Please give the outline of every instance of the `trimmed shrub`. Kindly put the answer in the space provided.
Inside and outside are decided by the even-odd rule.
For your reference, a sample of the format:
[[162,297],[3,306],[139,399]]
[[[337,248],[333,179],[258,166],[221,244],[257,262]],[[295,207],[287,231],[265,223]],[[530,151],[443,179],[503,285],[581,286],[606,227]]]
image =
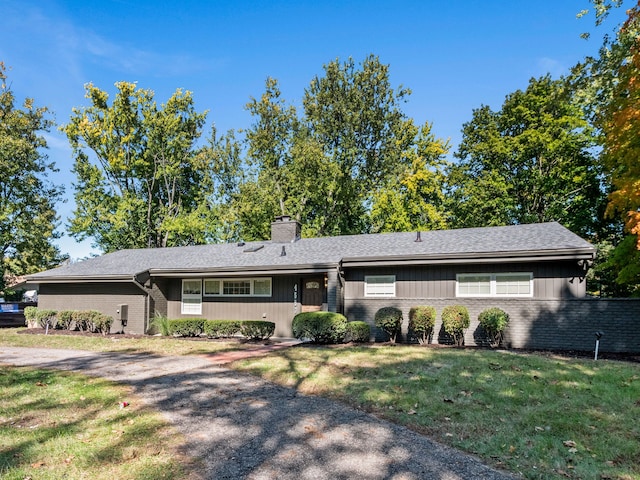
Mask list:
[[480,313],[478,319],[480,324],[487,334],[491,346],[498,346],[501,344],[503,337],[503,333],[509,321],[509,315],[501,309],[496,307],[495,307],[484,310]]
[[63,311],[59,311],[57,314],[56,329],[63,329],[67,330],[70,329],[73,319],[73,310],[65,310]]
[[397,335],[401,332],[401,327],[403,315],[401,310],[395,307],[383,307],[377,311],[374,318],[375,320],[375,326],[383,330],[388,336],[391,343],[395,343]]
[[275,323],[273,322],[257,320],[246,320],[241,322],[240,333],[245,337],[251,340],[267,340],[275,333]]
[[459,346],[464,345],[464,330],[470,326],[470,319],[468,310],[465,306],[459,305],[454,305],[452,306],[448,306],[443,309],[442,316],[443,327],[444,327],[446,333],[452,337],[455,344]]
[[72,311],[72,321],[74,325],[75,330],[84,331],[91,331],[89,325],[88,319],[85,311]]
[[431,306],[417,306],[411,308],[409,312],[409,324],[408,326],[409,330],[421,345],[428,343],[430,334],[431,334],[436,320],[436,309]]
[[292,321],[292,330],[294,337],[300,339],[307,338],[313,343],[327,344],[332,343],[341,343],[344,339],[346,329],[347,321],[345,317],[339,313],[322,311],[315,312],[306,312],[297,314]]
[[183,319],[173,319],[169,320],[169,334],[173,336],[196,337],[203,333],[204,319],[188,318]]
[[37,317],[38,308],[34,306],[24,307],[25,325],[29,328],[37,328],[38,324]]
[[56,324],[56,318],[57,312],[54,310],[38,309],[35,316],[37,324],[42,328],[45,329],[49,326],[49,328],[54,328]]
[[89,328],[91,332],[96,333],[101,333],[105,335],[110,332],[111,325],[113,324],[113,317],[109,316],[97,311],[89,311],[88,316]]
[[241,328],[241,321],[227,320],[206,320],[204,323],[203,330],[205,335],[210,338],[231,337],[238,333]]
[[346,324],[345,341],[349,342],[362,343],[366,343],[370,341],[370,328],[369,324],[363,321],[351,321]]

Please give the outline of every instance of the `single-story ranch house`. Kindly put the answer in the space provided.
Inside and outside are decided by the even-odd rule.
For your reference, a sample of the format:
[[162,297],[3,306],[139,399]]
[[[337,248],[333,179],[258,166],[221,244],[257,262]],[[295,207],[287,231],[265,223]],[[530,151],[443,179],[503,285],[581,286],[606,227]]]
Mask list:
[[[404,310],[404,334],[407,330],[408,310],[415,305],[433,305],[440,316],[443,306],[458,304],[467,306],[473,321],[465,336],[465,344],[483,343],[476,316],[487,307],[499,307],[510,313],[511,320],[505,337],[508,345],[515,348],[537,348],[592,349],[594,330],[604,330],[601,350],[640,351],[640,338],[637,302],[625,303],[586,298],[585,275],[595,256],[595,247],[557,223],[550,223],[407,233],[368,234],[318,238],[300,238],[300,224],[284,215],[273,222],[271,241],[119,251],[28,276],[28,283],[39,286],[39,308],[60,310],[95,309],[116,318],[112,330],[125,332],[145,334],[156,312],[171,318],[201,317],[208,319],[263,319],[276,323],[276,337],[291,336],[291,320],[297,312],[324,310],[344,313],[349,320],[364,320],[371,324],[375,336],[380,336],[373,326],[374,313],[383,306],[396,306]],[[434,344],[443,339],[439,319],[433,337]],[[628,335],[620,334],[625,325],[633,326]]]

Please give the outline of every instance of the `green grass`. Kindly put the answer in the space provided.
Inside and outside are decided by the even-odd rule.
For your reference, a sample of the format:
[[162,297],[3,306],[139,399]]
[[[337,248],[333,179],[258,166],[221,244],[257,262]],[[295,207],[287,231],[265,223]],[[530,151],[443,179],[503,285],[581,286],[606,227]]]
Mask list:
[[[195,478],[193,462],[179,454],[179,448],[184,442],[157,413],[143,407],[126,387],[116,385],[107,381],[65,372],[56,372],[20,367],[5,367],[0,372],[0,389],[2,396],[0,407],[0,478],[7,480],[47,479],[154,479]],[[118,405],[125,400],[131,405],[122,408]]]
[[240,339],[218,340],[190,339],[176,339],[171,337],[141,336],[134,338],[124,338],[117,335],[102,336],[56,335],[55,329],[49,335],[39,334],[35,335],[22,333],[27,328],[0,328],[0,345],[22,347],[72,349],[95,351],[104,351],[134,353],[146,353],[170,355],[194,355],[224,352],[253,347],[255,343],[246,342]]
[[570,359],[556,356],[447,348],[428,348],[401,346],[349,347],[298,347],[274,352],[265,357],[236,362],[234,368],[261,376],[275,382],[297,388],[301,392],[332,397],[428,435],[438,441],[477,455],[487,463],[532,478],[640,479],[640,365],[622,362]]
[[[563,478],[640,480],[640,364],[604,360],[574,359],[542,354],[518,354],[492,350],[373,345],[363,346],[300,347],[281,350],[265,356],[236,362],[232,367],[308,393],[331,397],[421,432],[438,441],[477,455],[487,463],[532,479]],[[141,337],[132,339],[18,334],[21,329],[0,329],[0,345],[81,349],[99,351],[120,351],[178,355],[207,353],[245,348],[245,344],[234,341],[193,341],[182,339]],[[12,415],[13,419],[26,414],[32,406],[23,404]],[[94,407],[87,407],[82,417],[91,417]],[[100,425],[85,428],[92,439],[91,431]],[[5,435],[0,430],[0,443]],[[118,478],[147,478],[126,476]]]

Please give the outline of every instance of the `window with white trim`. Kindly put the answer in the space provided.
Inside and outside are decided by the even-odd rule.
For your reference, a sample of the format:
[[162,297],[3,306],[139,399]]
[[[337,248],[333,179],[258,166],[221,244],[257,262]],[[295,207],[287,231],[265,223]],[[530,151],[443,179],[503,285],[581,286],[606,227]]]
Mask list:
[[397,278],[393,275],[373,275],[364,277],[364,297],[395,297],[396,293],[396,287],[395,282]]
[[458,274],[456,277],[456,297],[489,297],[493,296],[512,297],[533,297],[533,275],[529,272],[521,273],[501,273],[479,274]]
[[272,297],[272,281],[271,277],[260,277],[258,278],[226,279],[204,279],[204,297],[226,297],[230,296],[239,297],[248,297],[252,296],[263,297]]
[[195,280],[191,279],[182,281],[182,290],[181,313],[189,315],[201,315],[202,311],[202,283],[200,279]]

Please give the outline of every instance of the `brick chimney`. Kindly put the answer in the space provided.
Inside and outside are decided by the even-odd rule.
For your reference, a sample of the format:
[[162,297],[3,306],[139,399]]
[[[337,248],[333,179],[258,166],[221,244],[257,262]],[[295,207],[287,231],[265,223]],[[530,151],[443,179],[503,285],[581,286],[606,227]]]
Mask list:
[[281,216],[277,216],[274,222],[271,223],[271,241],[274,243],[287,243],[294,242],[300,239],[301,230],[301,226],[298,221],[292,220],[290,216],[285,215]]

